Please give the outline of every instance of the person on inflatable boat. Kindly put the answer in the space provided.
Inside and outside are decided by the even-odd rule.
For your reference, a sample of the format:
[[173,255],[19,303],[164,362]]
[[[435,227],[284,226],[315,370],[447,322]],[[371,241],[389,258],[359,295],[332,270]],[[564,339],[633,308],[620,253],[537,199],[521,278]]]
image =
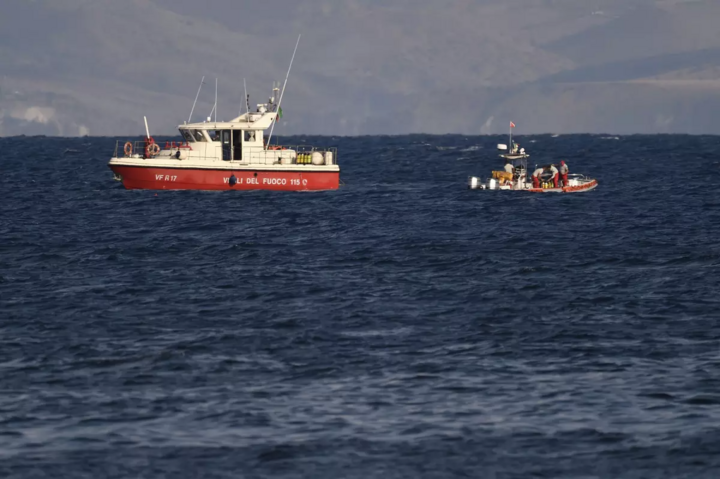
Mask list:
[[506,160],[505,162],[504,171],[507,173],[513,174],[515,169],[513,166],[511,161],[510,160]]
[[559,173],[562,184],[561,186],[565,187],[568,186],[568,177],[569,169],[567,165],[563,159],[560,163],[560,166]]
[[542,174],[546,170],[542,167],[538,167],[533,173],[532,176],[533,188],[539,188],[541,187],[540,183]]
[[550,173],[554,188],[558,188],[559,171],[558,170],[553,163],[547,167],[547,169]]

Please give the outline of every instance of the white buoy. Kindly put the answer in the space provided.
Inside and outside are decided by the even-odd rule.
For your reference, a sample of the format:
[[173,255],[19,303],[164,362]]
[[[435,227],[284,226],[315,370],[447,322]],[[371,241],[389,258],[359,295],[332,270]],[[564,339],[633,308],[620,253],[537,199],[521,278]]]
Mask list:
[[473,189],[477,189],[478,185],[478,178],[476,177],[471,177],[470,182],[470,188]]
[[324,158],[322,153],[317,151],[314,151],[311,156],[311,160],[312,164],[318,166],[324,164]]
[[325,164],[328,165],[332,165],[333,163],[333,155],[332,151],[326,151],[324,157],[325,155]]

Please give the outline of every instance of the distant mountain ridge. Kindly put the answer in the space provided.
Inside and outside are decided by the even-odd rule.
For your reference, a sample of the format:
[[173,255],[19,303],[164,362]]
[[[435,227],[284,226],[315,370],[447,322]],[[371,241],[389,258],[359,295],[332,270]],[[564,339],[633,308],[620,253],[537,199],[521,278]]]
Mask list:
[[212,108],[215,77],[219,83],[219,118],[230,119],[239,113],[242,101],[242,78],[247,78],[252,104],[265,101],[273,80],[283,80],[297,33],[303,36],[283,104],[285,115],[279,129],[284,134],[502,133],[512,118],[522,133],[571,132],[626,133],[720,133],[719,111],[720,31],[712,25],[720,15],[720,3],[712,0],[594,0],[591,4],[569,0],[319,0],[304,2],[277,0],[240,4],[230,0],[37,0],[7,5],[0,19],[0,135],[28,134],[73,135],[132,135],[142,133],[142,115],[147,115],[156,134],[170,134],[187,118],[201,77],[207,77],[193,120],[205,118]]

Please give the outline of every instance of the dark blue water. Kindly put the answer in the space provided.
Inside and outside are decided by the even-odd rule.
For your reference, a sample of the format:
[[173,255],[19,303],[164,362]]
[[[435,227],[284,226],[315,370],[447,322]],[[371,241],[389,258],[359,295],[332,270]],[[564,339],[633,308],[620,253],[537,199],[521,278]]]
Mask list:
[[501,137],[416,136],[381,138],[296,138],[291,140],[339,147],[344,188],[323,193],[125,191],[106,166],[114,139],[0,138],[0,477],[425,478],[609,478],[720,477],[720,137],[644,136],[611,139],[593,136],[519,138],[538,162],[566,159],[572,171],[596,177],[601,185],[593,192],[571,195],[540,195],[466,190],[467,175],[485,175],[501,165],[494,147]]

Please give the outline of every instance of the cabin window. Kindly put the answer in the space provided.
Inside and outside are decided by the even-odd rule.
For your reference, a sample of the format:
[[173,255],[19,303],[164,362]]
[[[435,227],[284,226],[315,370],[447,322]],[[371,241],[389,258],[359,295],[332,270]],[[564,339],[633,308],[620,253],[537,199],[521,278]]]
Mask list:
[[242,159],[242,148],[241,143],[242,137],[242,131],[237,130],[233,130],[232,134],[233,138],[233,159],[237,161]]
[[200,130],[192,130],[193,135],[196,141],[199,142],[205,142],[207,141],[203,134],[204,133]]
[[190,131],[186,130],[180,130],[181,133],[183,137],[186,142],[193,142],[195,141],[194,137]]
[[231,130],[224,130],[220,133],[222,133],[222,156],[223,154],[222,160],[229,161],[233,159],[232,157]]
[[255,142],[256,137],[255,136],[255,131],[253,130],[246,130],[244,133],[244,141],[247,142]]
[[218,143],[221,139],[221,133],[218,129],[218,131],[208,131],[212,140],[213,141],[217,141]]

